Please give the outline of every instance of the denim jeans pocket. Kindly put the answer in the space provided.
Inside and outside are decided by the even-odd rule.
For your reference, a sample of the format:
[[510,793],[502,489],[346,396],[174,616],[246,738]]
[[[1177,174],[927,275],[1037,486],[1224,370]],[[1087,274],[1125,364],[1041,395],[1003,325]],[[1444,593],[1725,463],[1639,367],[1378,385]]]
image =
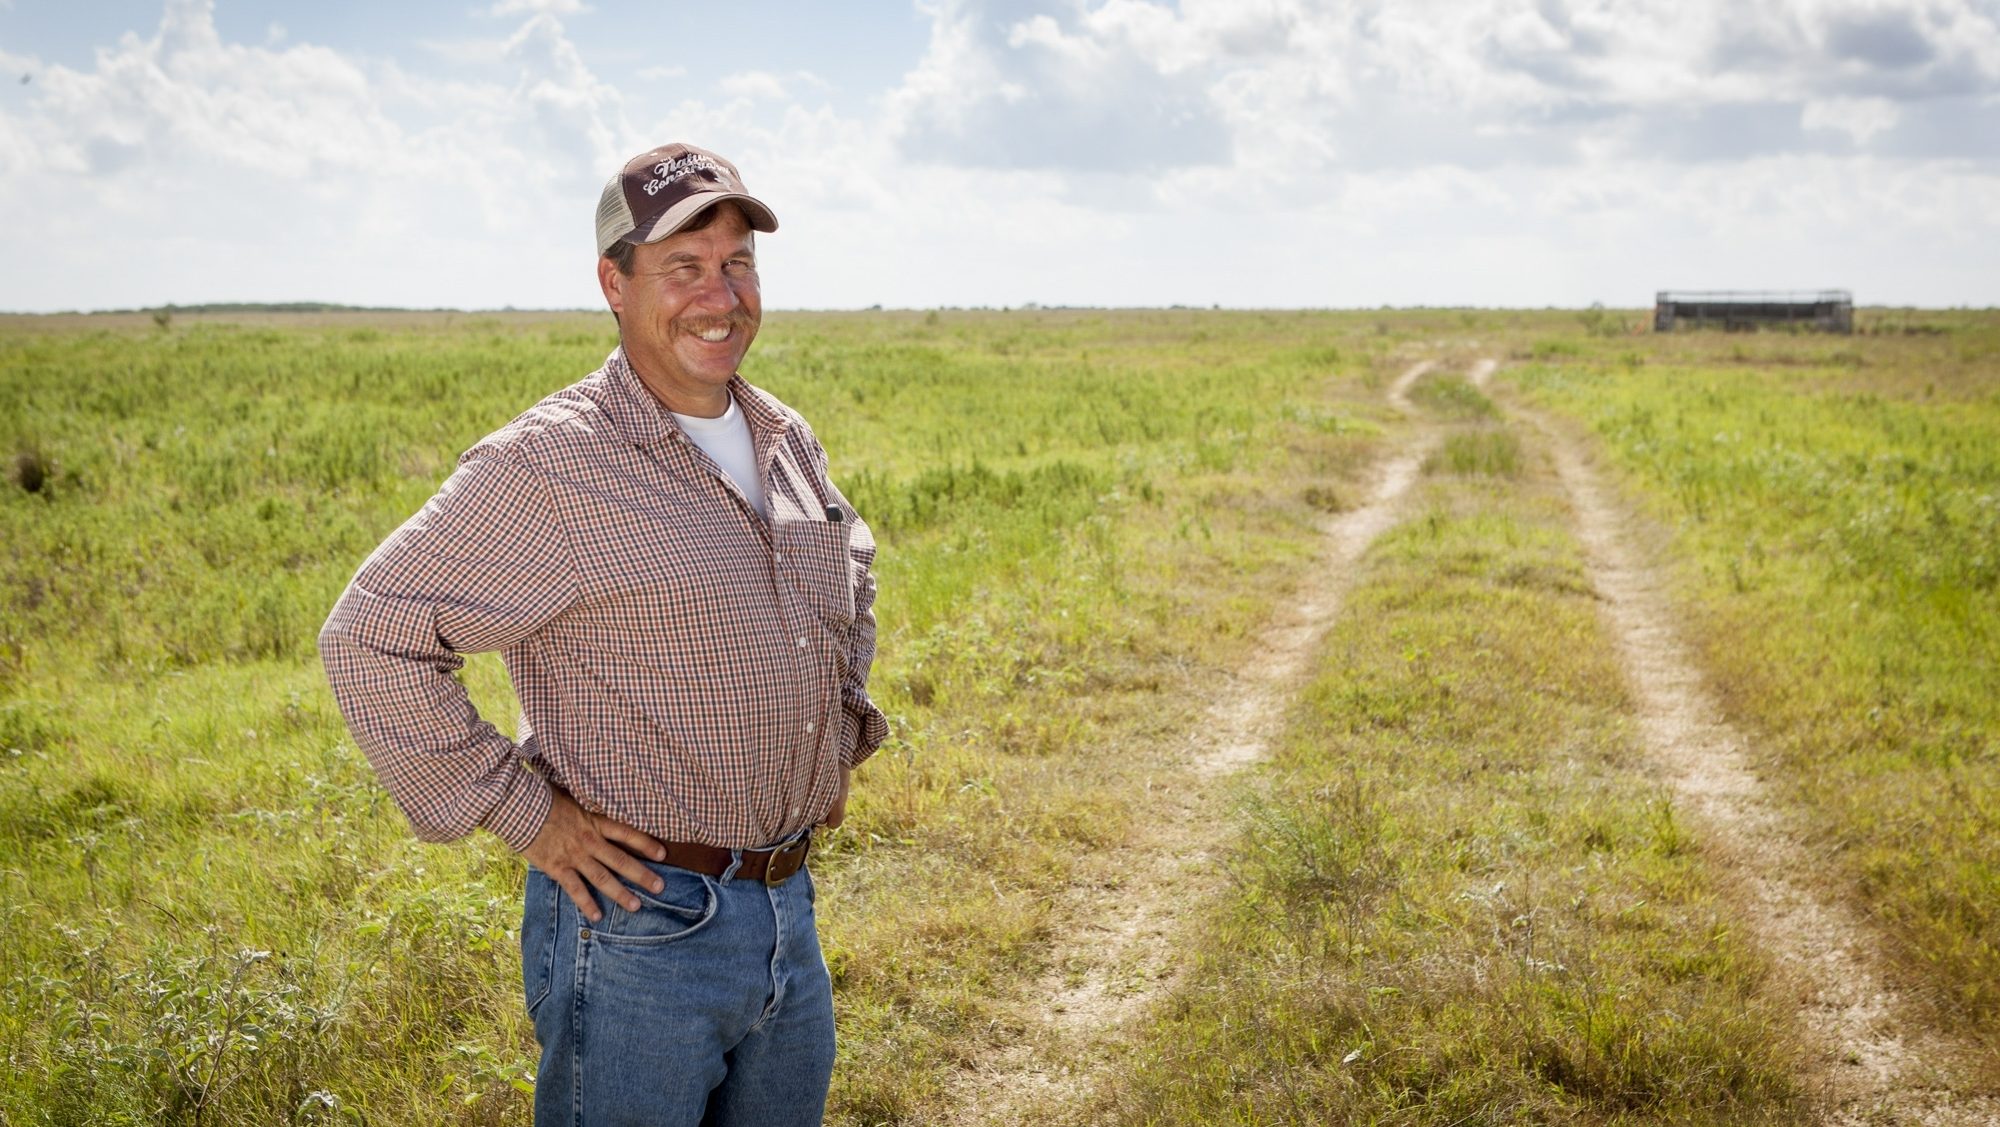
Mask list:
[[714,879],[685,869],[647,863],[647,867],[662,878],[666,887],[656,894],[626,882],[626,887],[640,902],[639,910],[631,913],[610,900],[600,896],[604,917],[590,926],[593,938],[612,945],[656,945],[681,939],[703,928],[714,918],[719,906],[719,890]]
[[527,1014],[532,1019],[537,1009],[549,994],[553,980],[560,890],[550,878],[530,866],[525,882],[523,920],[520,934],[523,975],[523,988]]

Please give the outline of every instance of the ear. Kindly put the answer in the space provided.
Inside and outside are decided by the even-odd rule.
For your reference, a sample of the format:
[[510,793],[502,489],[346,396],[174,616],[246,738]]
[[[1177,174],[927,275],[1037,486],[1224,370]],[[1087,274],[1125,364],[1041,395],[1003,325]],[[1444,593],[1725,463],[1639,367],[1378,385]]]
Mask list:
[[601,290],[610,308],[615,315],[622,313],[623,299],[623,285],[628,279],[619,271],[615,262],[609,257],[600,254],[597,265],[597,272]]

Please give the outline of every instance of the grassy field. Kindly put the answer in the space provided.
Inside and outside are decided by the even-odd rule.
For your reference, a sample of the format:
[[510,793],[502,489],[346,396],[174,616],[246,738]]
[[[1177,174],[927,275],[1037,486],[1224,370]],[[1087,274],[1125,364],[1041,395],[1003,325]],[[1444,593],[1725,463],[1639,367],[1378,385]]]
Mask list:
[[[613,341],[595,317],[553,321],[436,319],[395,327],[198,326],[170,331],[11,332],[0,345],[0,439],[14,461],[0,562],[0,991],[0,1114],[8,1122],[522,1121],[532,1042],[520,1015],[514,942],[521,864],[493,840],[446,849],[416,845],[345,735],[310,650],[323,613],[363,554],[428,496],[458,451],[550,389],[593,368]],[[823,853],[827,952],[839,984],[845,1049],[835,1113],[854,1122],[922,1117],[982,1015],[1041,933],[1043,896],[1075,852],[1119,840],[1125,749],[1186,721],[1202,671],[1223,662],[1309,548],[1312,522],[1392,422],[1372,391],[1370,357],[1394,341],[1371,325],[1300,315],[963,315],[773,317],[748,371],[814,419],[849,495],[882,539],[882,656],[873,681],[898,735],[864,773],[850,821]],[[496,660],[468,667],[476,700],[504,726],[513,709]]]
[[1821,878],[1886,928],[1889,952],[1940,1022],[1988,1045],[2000,1075],[2000,650],[2000,319],[1986,313],[1864,317],[1855,338],[1696,335],[1631,345],[1545,338],[1526,345],[1512,374],[1533,397],[1587,427],[1654,521],[1664,550],[1678,562],[1688,630],[1730,717],[1760,736],[1761,766],[1815,831],[1814,851],[1831,862]]
[[1191,969],[1139,1040],[1138,1068],[1079,1121],[1163,1124],[1353,1122],[1393,1124],[1679,1122],[1726,1124],[1798,1121],[1793,1015],[1770,995],[1767,958],[1734,927],[1669,791],[1648,779],[1629,719],[1631,703],[1550,470],[1498,421],[1492,403],[1454,374],[1420,382],[1412,399],[1452,420],[1409,518],[1377,544],[1277,750],[1245,786],[1244,833],[1228,863],[1234,888],[1195,929]]
[[[1134,793],[1187,731],[1313,558],[1319,518],[1356,502],[1369,464],[1413,425],[1382,404],[1385,379],[1425,350],[1513,356],[1509,372],[1538,402],[1593,429],[1679,563],[1702,654],[1733,718],[1766,739],[1787,794],[1826,836],[1829,888],[1881,914],[1941,1021],[1996,1030],[1994,591],[2000,317],[1876,314],[1853,339],[1624,336],[1608,314],[1039,312],[772,316],[745,372],[811,417],[847,493],[881,539],[881,651],[873,683],[897,736],[860,775],[850,819],[816,862],[843,1044],[831,1122],[932,1123],[948,1111],[950,1082],[1041,969],[1075,857],[1129,840]],[[341,727],[310,645],[333,598],[366,551],[428,496],[461,448],[600,360],[614,341],[603,317],[324,317],[0,325],[0,974],[0,1123],[524,1123],[533,1064],[515,951],[521,862],[491,838],[451,848],[416,844]],[[1113,1121],[1272,1122],[1331,1114],[1437,1124],[1484,1107],[1554,1122],[1779,1120],[1796,1110],[1795,1033],[1717,900],[1687,828],[1635,761],[1624,699],[1541,462],[1461,380],[1427,378],[1415,400],[1450,432],[1432,461],[1420,516],[1378,547],[1271,769],[1249,788],[1233,870],[1240,895],[1191,925],[1191,969],[1123,1081],[1080,1112]],[[483,711],[507,728],[514,711],[498,660],[481,658],[465,674]]]

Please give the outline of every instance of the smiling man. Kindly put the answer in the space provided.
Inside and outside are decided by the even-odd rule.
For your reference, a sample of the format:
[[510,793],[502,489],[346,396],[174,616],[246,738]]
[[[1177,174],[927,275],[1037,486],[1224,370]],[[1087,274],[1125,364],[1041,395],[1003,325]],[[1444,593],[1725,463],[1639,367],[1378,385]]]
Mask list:
[[[817,941],[808,857],[812,827],[840,824],[852,769],[880,746],[888,728],[865,690],[874,647],[872,536],[828,478],[826,454],[801,416],[737,374],[762,320],[754,234],[777,229],[773,211],[745,191],[734,165],[704,150],[675,143],[632,158],[605,187],[597,213],[597,273],[622,341],[598,371],[547,398],[467,451],[438,494],[372,554],[332,611],[319,644],[348,726],[421,838],[445,842],[487,828],[529,860],[522,939],[525,998],[542,1051],[535,1099],[537,1123],[779,1125],[820,1123],[834,1055],[831,989]],[[477,715],[454,675],[467,652],[501,651],[522,706],[521,741],[509,740]]]

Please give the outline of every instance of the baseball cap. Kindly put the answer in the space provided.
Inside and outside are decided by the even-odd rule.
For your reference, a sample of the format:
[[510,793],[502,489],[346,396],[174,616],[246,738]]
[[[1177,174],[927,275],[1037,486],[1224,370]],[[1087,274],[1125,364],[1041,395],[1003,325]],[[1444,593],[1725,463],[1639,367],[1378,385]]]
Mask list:
[[620,240],[641,245],[668,237],[699,212],[721,201],[737,202],[753,230],[770,233],[777,229],[776,217],[768,206],[746,193],[736,166],[714,153],[683,143],[666,144],[632,158],[607,182],[601,194],[596,217],[598,254],[603,254]]

